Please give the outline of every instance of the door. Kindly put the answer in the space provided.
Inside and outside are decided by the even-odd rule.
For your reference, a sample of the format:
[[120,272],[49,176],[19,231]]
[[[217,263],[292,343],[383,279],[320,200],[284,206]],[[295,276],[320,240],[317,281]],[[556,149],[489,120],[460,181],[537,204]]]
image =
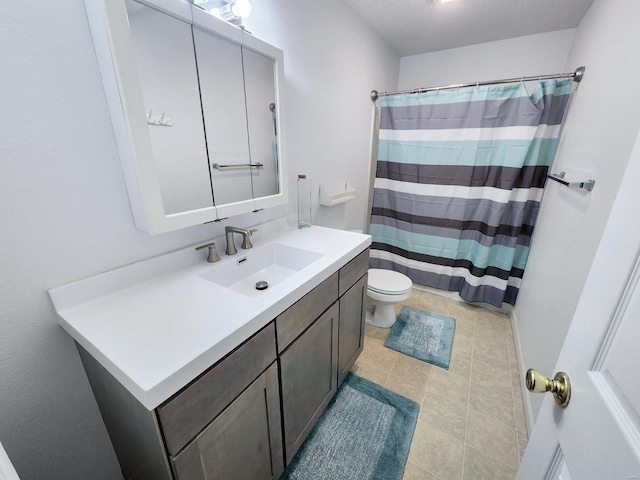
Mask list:
[[[545,479],[579,480],[586,479],[640,479],[640,350],[637,345],[640,337],[640,137],[638,137],[611,213],[556,366],[556,371],[565,371],[570,378],[572,390],[569,404],[565,407],[558,407],[550,394],[544,400],[516,478],[522,480]],[[550,377],[556,372],[543,372]]]

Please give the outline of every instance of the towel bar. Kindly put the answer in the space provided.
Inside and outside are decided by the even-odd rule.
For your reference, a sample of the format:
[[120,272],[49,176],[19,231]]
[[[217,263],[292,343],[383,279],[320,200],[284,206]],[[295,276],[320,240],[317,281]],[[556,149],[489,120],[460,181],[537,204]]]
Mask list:
[[212,164],[212,168],[220,170],[221,169],[242,168],[260,168],[264,166],[264,165],[265,164],[257,162],[259,163],[240,164],[228,165],[223,165],[216,163]]
[[548,178],[571,188],[585,189],[592,192],[595,182],[596,181],[592,179],[584,181],[575,182],[571,182],[564,180],[565,172],[560,172],[556,174],[548,174],[547,177]]

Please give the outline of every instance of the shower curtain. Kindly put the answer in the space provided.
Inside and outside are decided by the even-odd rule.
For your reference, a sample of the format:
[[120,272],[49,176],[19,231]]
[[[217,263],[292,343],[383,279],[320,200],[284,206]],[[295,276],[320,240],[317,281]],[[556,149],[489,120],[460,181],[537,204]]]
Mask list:
[[523,84],[464,88],[384,97],[382,101],[377,164],[370,228],[372,242],[370,267],[396,270],[410,277],[414,283],[456,292],[466,301],[487,303],[499,307],[504,303],[515,304],[528,255],[531,237],[538,211],[549,165],[553,157],[563,116],[572,88],[572,79],[540,81],[531,97]]

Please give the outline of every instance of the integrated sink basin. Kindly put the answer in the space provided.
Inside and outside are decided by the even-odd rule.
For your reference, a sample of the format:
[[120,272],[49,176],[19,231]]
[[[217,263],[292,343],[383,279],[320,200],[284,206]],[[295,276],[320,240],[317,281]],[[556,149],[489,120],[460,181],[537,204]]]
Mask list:
[[236,258],[220,264],[201,274],[201,277],[216,284],[243,294],[254,297],[262,294],[319,259],[323,256],[323,254],[279,243],[272,243],[259,248],[239,252]]

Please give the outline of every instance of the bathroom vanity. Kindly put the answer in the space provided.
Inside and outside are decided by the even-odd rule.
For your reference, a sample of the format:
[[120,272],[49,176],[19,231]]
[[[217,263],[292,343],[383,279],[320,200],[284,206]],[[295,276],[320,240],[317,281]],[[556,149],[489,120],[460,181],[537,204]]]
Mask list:
[[[255,236],[254,247],[209,265],[204,252],[189,248],[49,291],[63,328],[74,338],[124,474],[126,478],[180,479],[241,478],[278,478],[298,450],[362,350],[364,339],[364,310],[367,282],[369,235],[315,227],[263,233],[268,240]],[[252,288],[258,275],[271,279],[269,289],[258,291]]]

